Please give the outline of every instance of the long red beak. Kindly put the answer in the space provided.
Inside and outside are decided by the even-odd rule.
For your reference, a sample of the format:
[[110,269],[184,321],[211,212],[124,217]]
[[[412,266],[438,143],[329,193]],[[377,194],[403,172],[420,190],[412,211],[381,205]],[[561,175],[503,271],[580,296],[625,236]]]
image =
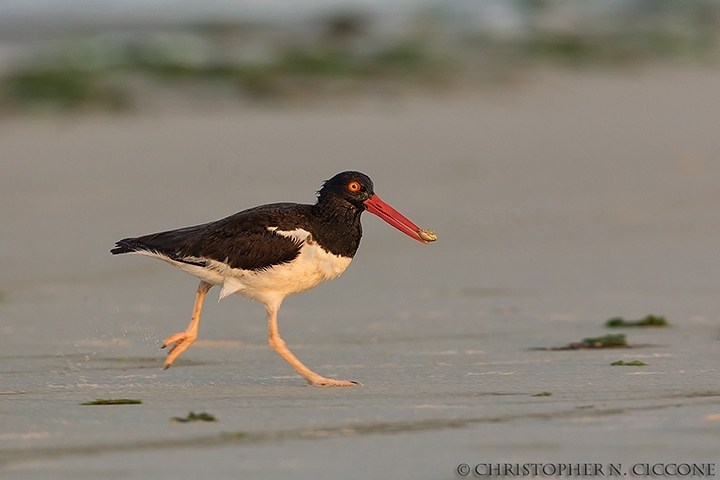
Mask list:
[[364,202],[368,212],[378,216],[391,225],[412,238],[422,243],[427,244],[428,242],[419,236],[420,228],[388,204],[383,201],[375,194]]

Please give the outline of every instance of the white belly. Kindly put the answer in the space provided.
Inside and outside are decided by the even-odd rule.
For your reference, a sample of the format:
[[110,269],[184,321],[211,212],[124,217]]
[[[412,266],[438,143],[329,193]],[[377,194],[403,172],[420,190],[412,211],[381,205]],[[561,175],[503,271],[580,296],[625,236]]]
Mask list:
[[271,267],[265,270],[257,271],[235,270],[224,280],[220,298],[235,293],[257,300],[265,304],[280,301],[287,296],[309,290],[322,282],[336,278],[345,271],[352,259],[335,255],[325,251],[315,243],[305,243],[302,247],[298,256],[290,263]]
[[158,257],[174,265],[184,271],[214,285],[222,285],[220,300],[234,293],[257,300],[265,304],[279,304],[286,296],[309,290],[322,282],[336,278],[345,271],[352,259],[327,252],[315,242],[307,231],[299,229],[291,232],[273,230],[278,234],[304,241],[299,253],[294,260],[288,263],[257,271],[232,268],[225,263],[206,259],[195,259],[209,263],[206,267],[175,261],[159,254],[148,252],[137,252],[150,256]]

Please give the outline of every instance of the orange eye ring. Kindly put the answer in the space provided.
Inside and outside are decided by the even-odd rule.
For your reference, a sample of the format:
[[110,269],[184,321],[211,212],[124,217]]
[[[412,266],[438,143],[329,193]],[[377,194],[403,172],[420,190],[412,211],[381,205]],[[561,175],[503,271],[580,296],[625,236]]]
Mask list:
[[353,181],[349,183],[347,187],[349,191],[354,193],[359,191],[361,190],[361,186],[358,181]]

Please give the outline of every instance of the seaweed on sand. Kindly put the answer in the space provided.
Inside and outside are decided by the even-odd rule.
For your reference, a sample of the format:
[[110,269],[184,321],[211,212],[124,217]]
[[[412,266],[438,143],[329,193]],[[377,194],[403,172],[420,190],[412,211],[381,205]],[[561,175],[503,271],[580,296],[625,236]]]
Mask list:
[[579,342],[574,342],[562,347],[537,348],[534,350],[569,350],[592,349],[615,348],[633,348],[641,345],[628,345],[625,334],[608,334],[600,337],[588,337]]
[[657,316],[650,314],[639,320],[626,320],[621,317],[610,318],[605,324],[606,327],[611,328],[636,327],[665,327],[670,326],[663,316]]
[[186,417],[172,417],[171,422],[175,423],[202,422],[215,422],[217,421],[216,417],[210,414],[204,412],[197,414],[191,410]]
[[142,404],[142,400],[136,399],[95,399],[97,400],[85,402],[79,405],[127,405]]

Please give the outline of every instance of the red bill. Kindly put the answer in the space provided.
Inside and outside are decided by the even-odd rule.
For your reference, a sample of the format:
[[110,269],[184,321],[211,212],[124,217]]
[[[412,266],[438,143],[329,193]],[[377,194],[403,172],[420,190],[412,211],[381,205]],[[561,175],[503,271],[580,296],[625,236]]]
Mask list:
[[422,243],[426,244],[433,240],[425,231],[421,229],[415,224],[388,204],[381,200],[377,195],[374,195],[364,202],[368,212],[378,216],[391,225],[412,238]]

